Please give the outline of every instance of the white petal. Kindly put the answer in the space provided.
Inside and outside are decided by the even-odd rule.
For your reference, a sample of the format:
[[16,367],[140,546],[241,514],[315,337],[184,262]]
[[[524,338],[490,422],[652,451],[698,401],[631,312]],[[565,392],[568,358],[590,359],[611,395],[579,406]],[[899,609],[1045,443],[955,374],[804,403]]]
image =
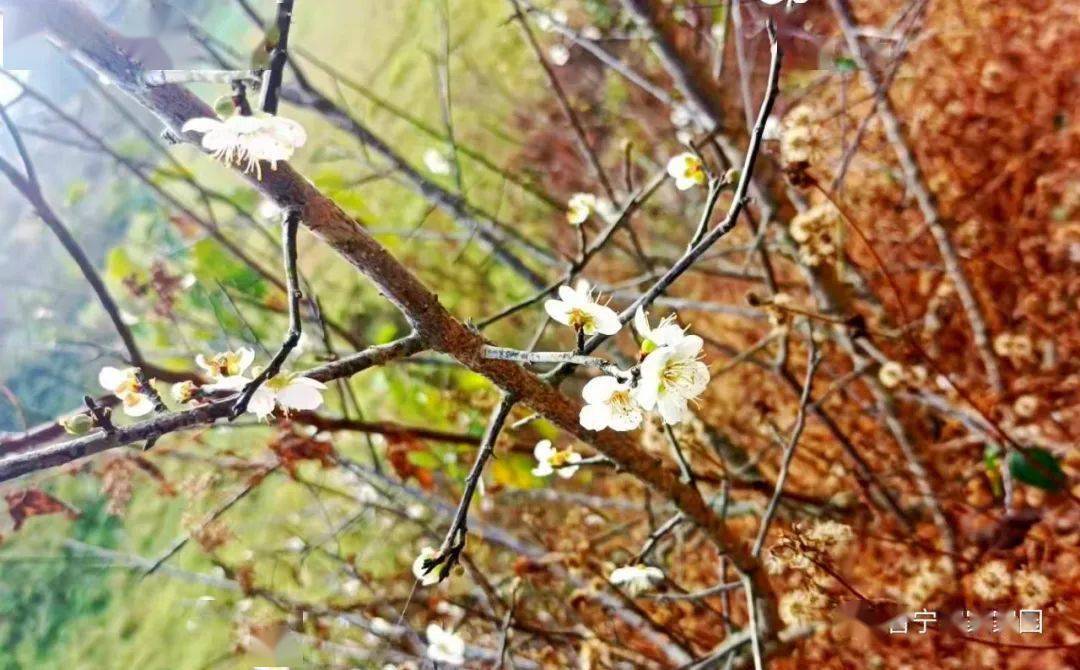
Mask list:
[[606,404],[588,404],[583,406],[579,414],[579,421],[582,426],[588,430],[599,431],[607,428],[611,420],[612,413],[610,405]]
[[[143,416],[153,411],[155,407],[149,397],[143,394],[132,394],[125,398],[123,403],[123,408],[126,414],[133,417]],[[130,399],[134,399],[133,403]]]
[[657,402],[658,409],[664,421],[671,425],[679,424],[685,419],[688,413],[687,402],[686,398],[676,393],[660,393]]
[[311,384],[299,382],[302,378],[294,378],[285,388],[280,390],[277,395],[277,402],[286,408],[307,411],[316,409],[322,405],[323,400],[321,391]]
[[667,165],[667,171],[668,175],[678,180],[685,172],[685,154],[680,154],[670,159]]
[[237,363],[237,374],[242,374],[251,364],[254,360],[255,354],[252,349],[246,347],[242,347],[235,352],[238,358]]
[[206,133],[223,127],[223,123],[218,119],[203,117],[191,119],[184,123],[180,131],[184,133],[190,132]]
[[696,357],[702,349],[704,344],[702,338],[696,335],[686,335],[675,346],[678,357],[692,358]]
[[439,566],[434,567],[431,571],[425,573],[423,569],[423,563],[437,556],[437,552],[431,548],[423,548],[414,562],[412,568],[414,575],[420,582],[423,586],[429,586],[439,582]]
[[659,381],[655,378],[650,379],[643,374],[641,379],[633,392],[633,398],[643,410],[650,411],[655,407],[658,399],[659,387]]
[[611,308],[601,305],[593,304],[589,310],[594,322],[594,330],[606,335],[615,335],[621,330],[622,325],[617,314]]
[[661,381],[660,377],[664,369],[673,355],[675,350],[671,347],[661,347],[648,354],[641,365],[641,382],[653,384],[658,387]]
[[541,477],[546,477],[551,475],[554,471],[549,461],[542,461],[530,471],[534,476]]
[[227,149],[231,146],[236,146],[240,140],[235,133],[230,132],[226,129],[222,128],[218,128],[209,131],[203,135],[201,142],[203,148],[209,151],[214,152]]
[[129,373],[125,370],[121,370],[111,366],[106,366],[100,370],[98,380],[100,385],[104,388],[110,391],[114,391],[119,387],[126,382]]
[[554,320],[565,325],[569,325],[570,321],[570,313],[571,309],[567,302],[560,300],[550,299],[544,302],[545,312]]
[[205,357],[201,352],[195,356],[195,361],[198,366],[208,372],[213,373],[214,369],[210,366]]
[[637,429],[640,425],[642,421],[642,414],[638,409],[632,405],[622,405],[615,407],[611,407],[611,412],[610,429],[617,431],[628,431]]
[[650,339],[651,328],[648,321],[648,314],[641,308],[640,304],[635,312],[633,322],[635,331],[644,339]]
[[578,305],[581,301],[581,297],[577,291],[574,288],[567,285],[559,286],[558,293],[561,300],[571,305]]
[[252,380],[246,377],[239,375],[224,377],[219,379],[215,382],[204,387],[207,391],[239,391],[249,384]]
[[687,381],[679,391],[688,397],[695,397],[701,394],[708,385],[710,378],[710,374],[707,366],[702,361],[694,361],[691,365]]
[[268,121],[268,127],[276,139],[288,145],[293,149],[298,148],[304,145],[307,139],[307,133],[303,126],[297,121],[283,117],[277,116]]
[[663,324],[653,330],[649,339],[658,346],[674,346],[680,343],[686,336],[685,331],[674,322],[661,323]]
[[539,461],[549,461],[554,454],[556,450],[554,449],[550,440],[541,440],[535,445],[533,455]]
[[429,644],[436,644],[442,641],[446,636],[446,634],[441,627],[434,623],[427,625],[426,634]]
[[275,405],[275,393],[264,384],[255,391],[250,400],[248,406],[247,411],[255,415],[261,420],[265,419],[273,412]]
[[582,387],[582,398],[586,403],[593,404],[606,403],[616,391],[622,389],[624,385],[619,382],[619,380],[612,376],[606,375],[591,379]]

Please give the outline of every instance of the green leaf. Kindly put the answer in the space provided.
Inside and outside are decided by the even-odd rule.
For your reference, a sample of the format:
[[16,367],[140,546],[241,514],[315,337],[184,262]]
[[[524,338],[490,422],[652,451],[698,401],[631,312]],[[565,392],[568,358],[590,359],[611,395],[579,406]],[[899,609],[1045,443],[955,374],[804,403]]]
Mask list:
[[1062,470],[1055,456],[1047,450],[1040,448],[1029,448],[1023,452],[1014,450],[1010,453],[1008,461],[1009,471],[1016,480],[1026,484],[1047,490],[1054,491],[1062,489],[1066,482],[1066,476]]
[[79,180],[71,183],[65,196],[65,201],[68,207],[72,207],[83,201],[89,192],[89,183]]
[[116,281],[122,281],[133,275],[141,279],[145,272],[131,258],[123,247],[115,247],[108,252],[105,262],[105,268],[107,276]]
[[432,453],[427,451],[411,451],[407,453],[406,458],[412,465],[429,470],[435,470],[440,469],[444,465],[442,460]]
[[204,238],[191,247],[191,253],[195,267],[195,274],[200,280],[211,283],[217,282],[237,289],[255,298],[263,298],[267,289],[266,284],[257,272],[232,257],[215,241],[209,238]]
[[834,65],[837,71],[841,73],[850,73],[854,72],[858,69],[855,60],[849,57],[837,57],[834,62]]

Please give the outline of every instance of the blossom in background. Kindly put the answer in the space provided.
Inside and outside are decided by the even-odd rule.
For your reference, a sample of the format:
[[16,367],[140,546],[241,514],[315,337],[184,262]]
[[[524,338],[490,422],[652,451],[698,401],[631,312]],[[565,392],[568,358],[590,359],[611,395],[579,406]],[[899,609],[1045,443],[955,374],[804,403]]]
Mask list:
[[1051,583],[1048,577],[1042,573],[1031,571],[1020,571],[1015,574],[1014,586],[1017,597],[1021,605],[1026,608],[1033,609],[1040,608],[1047,604],[1051,598]]
[[148,395],[144,393],[137,377],[137,369],[133,367],[123,369],[107,366],[100,371],[98,379],[101,386],[115,395],[120,399],[125,413],[133,417],[143,416],[153,411],[155,407],[154,403]]
[[703,185],[706,181],[706,174],[701,159],[691,153],[685,152],[670,159],[667,165],[667,173],[675,179],[676,188],[680,190],[686,190],[696,185]]
[[987,601],[993,601],[1000,600],[1008,596],[1012,587],[1012,576],[1006,563],[1000,560],[995,560],[981,566],[973,575],[971,584],[972,592],[981,599]]
[[637,429],[642,421],[642,412],[633,399],[631,385],[612,376],[602,376],[591,379],[582,389],[582,396],[586,404],[580,411],[579,420],[581,425],[587,429],[597,431],[607,428],[618,431],[627,431]]
[[847,548],[854,536],[851,526],[831,520],[816,521],[805,534],[804,540],[816,549],[833,556],[838,556]]
[[673,315],[663,318],[659,323],[656,328],[652,328],[649,322],[648,314],[639,306],[635,314],[633,323],[635,330],[642,339],[642,352],[647,354],[662,346],[672,346],[679,343],[686,336],[684,329],[678,326]]
[[900,363],[893,361],[888,361],[880,367],[878,374],[878,378],[882,385],[888,388],[894,388],[900,384],[904,377],[904,371],[903,367]]
[[251,380],[243,376],[254,360],[255,355],[253,349],[242,347],[234,351],[226,351],[212,355],[209,359],[201,354],[196,355],[195,363],[206,372],[211,381],[212,390],[240,390]]
[[630,595],[635,596],[650,589],[664,579],[664,574],[659,568],[639,564],[637,565],[619,567],[612,571],[608,580],[614,585],[623,587]]
[[414,575],[421,585],[426,586],[434,585],[440,581],[438,566],[433,567],[430,571],[425,572],[424,567],[424,563],[439,557],[439,552],[430,547],[424,547],[415,560],[412,566],[412,570]]
[[778,606],[778,613],[782,621],[789,625],[808,624],[820,619],[824,609],[829,603],[828,599],[821,591],[806,589],[799,589],[785,594],[781,597]]
[[568,222],[573,225],[579,225],[585,222],[593,211],[597,208],[598,202],[595,195],[588,193],[576,193],[567,201],[567,212],[566,214]]
[[614,335],[620,330],[622,325],[616,313],[610,308],[595,301],[588,283],[584,280],[580,280],[575,287],[561,286],[558,291],[559,299],[550,299],[545,302],[545,309],[549,316],[556,321],[582,331],[588,336],[598,332],[606,335]]
[[708,384],[710,377],[708,367],[699,360],[704,341],[696,335],[688,335],[674,345],[660,347],[648,355],[641,365],[641,378],[635,390],[635,398],[644,410],[651,410],[656,407],[667,424],[678,424],[687,417],[688,403],[702,393]]
[[428,658],[439,663],[444,663],[452,665],[464,665],[465,642],[460,636],[450,631],[446,630],[433,623],[426,628],[426,634],[428,647],[426,653]]
[[560,477],[568,479],[575,474],[579,466],[572,465],[581,461],[581,455],[569,449],[560,451],[554,448],[550,440],[542,440],[534,447],[534,455],[537,461],[537,466],[532,469],[532,475],[540,477],[549,476],[557,471]]
[[269,161],[272,169],[276,169],[277,162],[289,160],[297,149],[307,141],[306,131],[298,122],[279,116],[257,115],[246,116],[237,114],[222,120],[214,118],[196,118],[188,120],[182,127],[182,132],[202,133],[201,143],[204,149],[212,153],[215,158],[225,163],[239,166],[248,172],[254,172],[257,179],[262,180],[260,161]]
[[1016,399],[1013,405],[1013,409],[1018,416],[1025,419],[1029,419],[1035,416],[1039,408],[1040,401],[1037,396],[1029,394],[1025,394]]
[[548,56],[553,64],[560,67],[565,65],[568,63],[570,56],[570,51],[564,44],[555,44],[548,50]]
[[269,416],[277,405],[287,410],[310,411],[320,407],[323,401],[322,394],[327,388],[325,384],[313,379],[289,373],[280,373],[264,382],[253,394],[246,410],[262,420]]
[[430,173],[437,175],[449,175],[452,171],[452,166],[443,153],[437,149],[431,148],[423,154],[423,162]]

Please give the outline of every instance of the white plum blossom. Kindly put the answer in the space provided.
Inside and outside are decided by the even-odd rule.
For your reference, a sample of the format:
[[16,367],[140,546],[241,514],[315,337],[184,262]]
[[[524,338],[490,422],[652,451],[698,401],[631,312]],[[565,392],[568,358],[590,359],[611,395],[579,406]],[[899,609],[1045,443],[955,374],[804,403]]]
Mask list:
[[597,431],[607,428],[617,431],[629,431],[638,428],[642,421],[642,412],[634,401],[631,385],[612,376],[602,376],[591,379],[582,389],[582,396],[586,404],[581,410],[579,416],[579,423],[587,429]]
[[664,573],[656,566],[636,565],[619,567],[612,571],[608,580],[614,585],[623,587],[630,595],[635,596],[650,589],[664,579]]
[[229,164],[240,166],[247,172],[254,172],[257,179],[262,180],[261,161],[268,161],[275,170],[279,161],[287,161],[293,156],[294,152],[306,142],[307,136],[303,126],[296,121],[279,116],[261,115],[244,115],[236,114],[223,120],[212,118],[196,118],[188,120],[181,129],[184,133],[193,132],[202,134],[201,145],[217,159]]
[[199,390],[197,385],[190,380],[186,380],[175,384],[171,387],[171,396],[178,402],[184,404],[190,402],[196,398]]
[[567,479],[575,474],[579,466],[572,465],[581,461],[581,455],[569,449],[560,451],[554,448],[550,440],[540,440],[534,448],[534,455],[537,461],[537,466],[532,469],[532,475],[539,477],[544,477],[552,475],[557,471],[560,477]]
[[430,173],[437,175],[449,175],[452,171],[452,166],[443,153],[437,149],[431,148],[423,154],[423,162]]
[[690,152],[685,152],[670,159],[667,165],[667,173],[675,179],[676,188],[680,190],[686,190],[695,186],[704,184],[706,180],[706,174],[702,160]]
[[323,401],[322,394],[327,388],[325,384],[313,379],[289,373],[281,373],[265,381],[253,394],[248,405],[247,411],[256,415],[261,421],[273,412],[276,405],[286,410],[311,411],[321,406]]
[[429,571],[425,573],[424,566],[424,562],[434,559],[440,555],[438,551],[430,547],[424,547],[415,560],[412,566],[413,573],[417,580],[424,586],[434,585],[440,581],[439,572],[439,566],[434,567]]
[[148,395],[144,393],[137,377],[137,369],[133,367],[123,369],[107,366],[100,371],[98,379],[100,385],[114,394],[120,399],[125,413],[133,417],[143,416],[155,410],[155,404]]
[[545,302],[545,309],[549,316],[556,321],[582,331],[587,335],[592,335],[598,332],[607,335],[614,335],[620,330],[622,325],[616,313],[609,307],[597,303],[593,296],[588,283],[584,280],[579,280],[575,287],[561,286],[558,291],[559,299],[550,299]]
[[428,658],[439,663],[445,663],[451,665],[464,665],[465,642],[460,636],[448,630],[445,630],[436,624],[432,623],[426,628],[426,634],[428,647],[426,653]]
[[641,378],[635,390],[635,398],[644,410],[658,409],[664,421],[669,424],[678,424],[687,417],[687,403],[702,393],[708,384],[710,377],[708,367],[699,360],[704,341],[696,335],[688,335],[674,345],[661,347],[650,353],[641,364]]
[[647,354],[659,347],[676,345],[686,337],[685,330],[676,324],[674,314],[661,319],[656,328],[652,328],[649,322],[648,314],[639,306],[635,313],[633,324],[636,331],[642,339],[642,351]]
[[595,195],[588,193],[577,193],[570,197],[567,203],[567,211],[566,215],[569,223],[576,226],[584,223],[593,211],[597,209],[598,205],[598,201]]
[[244,374],[254,360],[255,355],[253,349],[242,347],[234,351],[228,351],[217,353],[208,358],[201,354],[196,355],[195,363],[204,370],[211,381],[212,390],[239,390],[251,381]]

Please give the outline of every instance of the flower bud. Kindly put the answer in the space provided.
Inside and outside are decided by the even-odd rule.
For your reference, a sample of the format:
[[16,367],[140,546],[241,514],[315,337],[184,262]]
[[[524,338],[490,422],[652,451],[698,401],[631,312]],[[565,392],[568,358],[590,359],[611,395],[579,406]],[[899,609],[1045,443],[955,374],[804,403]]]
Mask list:
[[60,424],[68,434],[78,436],[85,435],[93,429],[94,425],[94,420],[86,414],[81,413],[60,418]]

